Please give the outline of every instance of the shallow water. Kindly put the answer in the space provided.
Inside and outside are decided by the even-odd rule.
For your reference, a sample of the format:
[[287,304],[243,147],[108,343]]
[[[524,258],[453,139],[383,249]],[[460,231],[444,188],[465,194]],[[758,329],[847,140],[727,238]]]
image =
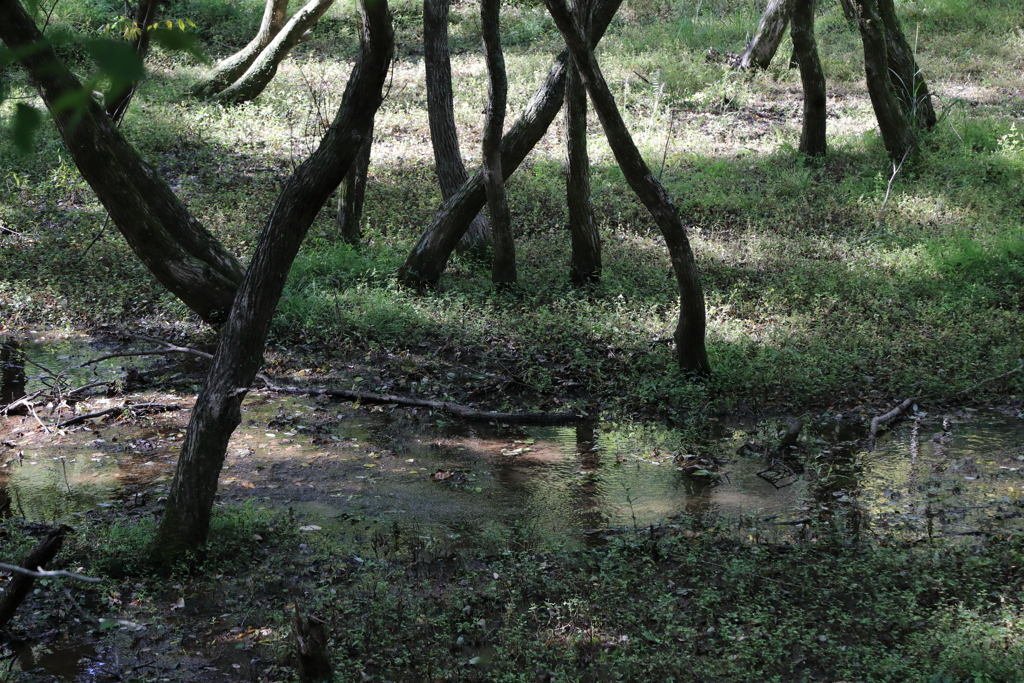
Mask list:
[[[571,427],[517,429],[452,423],[430,415],[252,393],[243,404],[243,421],[231,440],[221,480],[221,501],[255,500],[257,505],[293,510],[304,525],[366,515],[453,536],[485,533],[491,524],[532,526],[545,532],[587,539],[598,529],[641,527],[692,514],[712,515],[742,527],[816,533],[837,525],[871,533],[881,540],[893,532],[911,540],[938,537],[969,540],[979,533],[1021,529],[1024,515],[1024,418],[990,411],[956,410],[940,415],[916,413],[881,436],[875,451],[865,449],[865,425],[823,421],[807,425],[796,456],[806,468],[802,475],[784,474],[772,483],[757,475],[769,465],[765,457],[740,448],[747,442],[773,447],[784,427],[781,423],[721,424],[703,453],[680,452],[681,435],[660,425],[609,422]],[[190,396],[151,394],[132,399],[180,404],[181,410],[144,417],[95,419],[82,426],[46,432],[33,416],[9,416],[0,425],[0,513],[53,523],[96,508],[138,509],[166,493],[189,417]],[[67,681],[82,671],[79,659],[91,651],[87,643],[71,642],[32,654],[31,664]],[[26,344],[31,359],[48,368],[72,366],[109,351],[75,343],[57,349],[45,344]],[[688,456],[716,459],[720,468],[716,478],[692,478],[681,469]],[[113,360],[81,375],[63,374],[70,384],[117,376],[123,361]],[[89,398],[88,411],[123,405],[125,398]]]

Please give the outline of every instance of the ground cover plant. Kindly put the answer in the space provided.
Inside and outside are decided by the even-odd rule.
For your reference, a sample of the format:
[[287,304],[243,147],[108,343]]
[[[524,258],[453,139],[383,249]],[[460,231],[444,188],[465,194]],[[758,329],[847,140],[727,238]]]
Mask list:
[[[360,246],[343,243],[332,211],[322,211],[294,266],[273,326],[268,372],[273,378],[450,400],[498,411],[521,408],[668,418],[701,442],[704,416],[735,411],[883,413],[897,399],[978,401],[1020,408],[1021,373],[987,383],[1019,365],[1024,325],[1024,35],[1019,2],[904,2],[897,6],[941,114],[936,130],[921,133],[921,155],[896,173],[877,134],[863,81],[859,37],[836,3],[818,9],[819,47],[829,87],[829,155],[813,164],[796,154],[801,110],[799,73],[787,67],[788,40],[767,72],[737,73],[721,55],[741,51],[763,8],[754,2],[629,3],[613,23],[597,55],[639,147],[686,217],[705,290],[712,378],[698,383],[676,373],[671,338],[678,295],[663,243],[642,205],[630,193],[594,120],[592,126],[593,198],[606,259],[601,284],[582,290],[569,285],[561,132],[555,124],[507,186],[519,261],[519,283],[512,292],[494,289],[486,262],[454,257],[437,291],[417,292],[397,286],[395,273],[439,203],[424,102],[420,7],[411,2],[394,5],[397,52],[390,89],[377,120]],[[676,678],[680,680],[1020,680],[1011,663],[1020,660],[1019,539],[926,548],[878,538],[856,544],[763,542],[693,520],[656,541],[637,531],[611,536],[601,548],[565,548],[497,529],[466,547],[415,548],[416,533],[298,536],[287,523],[248,511],[257,535],[272,527],[282,540],[270,556],[250,544],[251,560],[329,621],[339,669],[387,680],[594,680]],[[340,98],[357,47],[358,11],[348,5],[333,7],[256,101],[234,108],[186,99],[203,66],[157,48],[121,129],[209,228],[245,263],[284,177],[309,153]],[[0,333],[21,337],[46,328],[89,332],[114,326],[207,347],[215,335],[155,282],[116,234],[52,128],[45,123],[29,156],[0,140]],[[562,41],[541,3],[516,2],[502,8],[511,116],[521,109]],[[456,3],[450,17],[461,143],[470,168],[479,163],[486,89],[477,6]],[[206,52],[219,57],[246,44],[260,21],[259,3],[172,2],[168,15],[190,18]],[[164,608],[166,585],[242,595],[261,570],[226,580],[224,565],[167,581],[134,568],[104,590],[139,592],[138,610]],[[267,680],[289,677],[287,604],[269,592],[244,606],[252,613],[273,605]],[[53,25],[98,30],[118,15],[114,6],[66,0],[54,10]],[[17,68],[4,66],[0,78],[19,98],[35,96]],[[91,564],[80,546],[62,560],[104,573],[123,560]],[[632,587],[665,583],[665,600],[637,601]],[[851,587],[868,574],[887,578],[870,596]],[[87,56],[67,49],[73,68],[88,71]],[[372,626],[397,614],[405,616],[389,630]],[[249,644],[253,622],[233,621]],[[109,637],[130,638],[118,625]]]

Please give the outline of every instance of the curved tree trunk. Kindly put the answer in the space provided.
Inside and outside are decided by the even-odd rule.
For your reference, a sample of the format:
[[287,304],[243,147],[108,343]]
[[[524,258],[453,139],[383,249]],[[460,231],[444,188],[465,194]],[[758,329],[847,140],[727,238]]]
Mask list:
[[193,86],[191,93],[195,98],[209,98],[229,86],[242,76],[261,53],[265,49],[284,26],[289,0],[266,0],[265,10],[260,27],[255,38],[239,51],[217,63]]
[[793,9],[791,34],[795,53],[800,69],[804,98],[802,130],[799,147],[800,152],[812,157],[824,156],[827,150],[826,127],[826,84],[818,54],[814,33],[814,24],[815,0],[795,0]]
[[[424,26],[424,61],[426,80],[428,115],[436,172],[443,200],[449,200],[469,178],[459,147],[457,129],[454,117],[454,108],[448,34],[448,18],[449,0],[424,0],[423,18]],[[482,211],[472,221],[456,248],[460,253],[467,252],[484,256],[489,249],[491,240],[490,231]]]
[[856,0],[858,8],[858,24],[863,44],[867,87],[886,149],[893,160],[900,162],[913,152],[917,145],[916,137],[904,111],[903,103],[899,100],[891,83],[887,50],[886,30],[879,13],[876,0]]
[[[587,141],[587,94],[574,62],[570,62],[567,75],[565,101],[566,168],[568,218],[572,248],[570,267],[570,281],[577,286],[595,283],[600,280],[602,266],[600,238],[594,220],[591,198],[590,168]],[[575,0],[572,9],[577,23],[588,35],[590,30],[590,3],[586,0]]]
[[218,323],[225,319],[245,271],[238,261],[195,219],[154,168],[145,162],[119,132],[100,105],[88,97],[82,109],[71,110],[57,105],[64,98],[77,98],[83,87],[45,42],[34,22],[17,0],[2,0],[0,4],[0,37],[7,46],[21,54],[20,62],[34,82],[77,166],[134,252],[160,282],[207,322]]
[[188,552],[197,552],[206,541],[218,480],[229,438],[240,421],[240,405],[261,364],[267,332],[296,253],[316,215],[354,163],[382,99],[382,92],[393,53],[393,34],[386,0],[363,0],[363,30],[360,51],[334,121],[315,152],[289,177],[263,230],[229,318],[221,332],[210,371],[195,406],[153,548],[156,555],[177,561]]
[[[438,282],[446,266],[447,260],[470,223],[486,202],[482,173],[479,169],[450,199],[444,202],[398,272],[398,279],[403,285],[413,287],[433,286]],[[502,139],[501,153],[503,177],[507,180],[544,134],[562,106],[564,93],[568,53],[564,51],[558,55],[545,80],[534,94],[525,111]],[[596,45],[617,11],[622,0],[599,0],[595,8],[591,44]]]
[[[133,42],[133,47],[137,54],[144,60],[150,46],[150,34],[148,28],[155,22],[159,7],[159,0],[139,0],[135,21],[141,31],[139,35]],[[119,124],[123,118],[126,112],[137,87],[139,83],[132,83],[119,93],[114,94],[104,105],[107,113],[115,123]]]
[[674,335],[681,370],[702,374],[711,373],[705,345],[706,319],[703,292],[694,257],[679,213],[665,189],[650,171],[631,137],[590,47],[563,0],[544,0],[566,42],[586,87],[616,159],[628,183],[653,216],[664,236],[680,290],[680,318]]
[[754,36],[741,56],[738,68],[747,69],[754,67],[764,69],[768,68],[784,36],[792,14],[794,0],[771,0],[760,21]]
[[886,42],[890,79],[909,116],[922,128],[931,129],[937,120],[929,90],[917,64],[913,51],[902,31],[892,0],[878,0],[879,13],[885,26]]
[[312,0],[299,10],[277,34],[270,43],[235,82],[215,95],[210,99],[227,104],[239,104],[256,98],[272,80],[280,63],[329,8],[335,0]]
[[371,155],[373,139],[373,126],[371,121],[371,128],[360,149],[357,158],[345,178],[339,190],[337,213],[337,226],[343,241],[352,245],[358,245],[362,239],[361,226],[361,216],[364,202],[368,171]]
[[482,146],[482,167],[493,236],[494,256],[492,267],[492,280],[495,284],[504,285],[515,283],[517,279],[514,243],[511,232],[511,222],[504,185],[501,160],[501,141],[507,101],[507,78],[501,45],[499,24],[500,0],[481,0],[481,26],[488,76],[488,100],[486,108]]

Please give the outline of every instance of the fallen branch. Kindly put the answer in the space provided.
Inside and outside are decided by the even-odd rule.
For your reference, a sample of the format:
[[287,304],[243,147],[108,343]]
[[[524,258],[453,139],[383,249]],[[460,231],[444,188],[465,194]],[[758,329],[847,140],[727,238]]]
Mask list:
[[164,355],[172,353],[180,353],[192,355],[208,360],[212,360],[214,355],[189,347],[183,347],[172,344],[163,340],[142,335],[135,334],[131,336],[162,345],[160,348],[140,351],[122,352],[106,355],[92,359],[78,366],[80,368],[95,364],[103,361],[117,358],[159,355]]
[[[924,398],[911,398],[906,399],[894,409],[880,416],[875,417],[871,422],[868,444],[868,450],[873,452],[879,427],[891,421],[902,414],[916,402],[923,402]],[[988,383],[999,380],[1024,370],[1024,361],[1020,361],[1019,365],[1011,370],[983,380],[967,388],[954,393],[951,397],[959,396],[973,391]]]
[[[0,628],[4,627],[13,616],[16,610],[28,595],[39,571],[26,570],[22,567],[15,568],[9,565],[1,565],[6,569],[16,574],[9,584],[0,598]],[[60,527],[49,532],[30,552],[22,564],[27,566],[40,568],[44,566],[56,556],[62,546],[68,527]]]
[[12,573],[35,578],[60,577],[65,577],[92,583],[97,583],[102,581],[98,578],[89,577],[62,570],[44,570],[40,568],[36,570],[30,570],[20,566],[0,563],[0,570]]
[[899,416],[916,402],[914,398],[908,398],[895,408],[881,416],[876,416],[871,422],[869,438],[868,450],[873,451],[874,449],[878,428],[882,425],[887,423]]
[[143,403],[109,408],[103,410],[77,416],[58,424],[57,428],[63,428],[85,422],[86,420],[124,413],[126,410],[135,413],[139,412],[154,413],[165,412],[179,410],[181,406],[153,403]]
[[535,424],[546,425],[575,423],[587,417],[573,413],[504,413],[475,410],[455,403],[368,392],[334,389],[308,389],[293,387],[284,387],[273,385],[264,374],[259,377],[265,382],[267,391],[295,395],[326,396],[332,398],[372,404],[392,404],[410,407],[419,407],[442,411],[468,421],[493,421],[520,424]]

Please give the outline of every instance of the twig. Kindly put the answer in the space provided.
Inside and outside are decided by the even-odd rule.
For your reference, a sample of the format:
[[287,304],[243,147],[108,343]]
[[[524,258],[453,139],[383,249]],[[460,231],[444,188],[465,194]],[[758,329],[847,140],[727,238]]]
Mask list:
[[129,411],[133,413],[138,412],[165,412],[179,410],[181,406],[153,403],[143,403],[109,408],[103,410],[77,416],[58,424],[56,428],[62,428],[82,423],[87,420],[105,416],[119,414]]
[[1010,375],[1024,370],[1024,360],[1018,360],[1019,364],[1016,368],[996,376],[985,379],[972,386],[953,394],[953,396],[958,396],[962,394],[971,392],[979,388],[985,384],[1004,378]]
[[465,420],[476,421],[495,421],[520,424],[571,424],[587,418],[585,416],[572,413],[505,413],[481,411],[469,408],[455,403],[368,392],[334,389],[308,389],[293,387],[282,387],[272,384],[265,375],[259,378],[266,383],[266,389],[278,393],[298,395],[324,396],[363,403],[384,404],[393,404],[411,407],[422,407],[443,411]]
[[35,578],[58,577],[65,577],[92,583],[100,583],[102,579],[84,576],[63,570],[43,570],[41,567],[34,571],[19,566],[2,563],[0,563],[0,569],[7,572],[19,574]]
[[893,183],[898,173],[901,169],[906,159],[910,152],[909,148],[904,154],[898,166],[893,162],[893,172],[888,182],[886,192],[877,222],[881,223],[883,219],[885,210],[889,199]]

